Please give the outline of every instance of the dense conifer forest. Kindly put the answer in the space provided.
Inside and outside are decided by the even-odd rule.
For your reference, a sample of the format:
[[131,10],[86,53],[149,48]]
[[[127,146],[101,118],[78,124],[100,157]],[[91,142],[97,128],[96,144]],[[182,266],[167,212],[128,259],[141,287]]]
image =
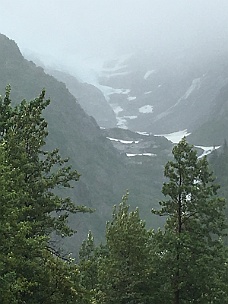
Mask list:
[[[82,243],[78,259],[73,259],[71,255],[64,254],[58,246],[57,238],[64,238],[75,233],[68,225],[68,216],[72,214],[94,212],[90,208],[77,204],[68,196],[59,195],[59,188],[70,189],[79,179],[79,173],[68,165],[68,160],[60,156],[58,149],[47,151],[46,143],[48,123],[43,116],[43,111],[50,105],[50,100],[45,98],[45,91],[32,101],[22,100],[17,106],[11,101],[9,85],[0,101],[0,184],[0,220],[1,224],[0,253],[0,303],[6,304],[11,303],[19,304],[26,303],[82,303],[124,303],[162,303],[172,304],[199,303],[228,303],[228,253],[223,241],[226,235],[227,223],[225,216],[225,200],[217,195],[219,188],[215,182],[206,157],[198,158],[195,149],[184,138],[172,149],[172,156],[164,168],[165,180],[162,189],[164,199],[160,203],[160,208],[151,210],[151,215],[164,216],[165,224],[163,229],[148,229],[145,222],[140,217],[140,209],[131,210],[128,204],[128,192],[124,195],[122,201],[114,207],[111,220],[107,223],[104,241],[100,245],[94,241],[93,232],[88,232],[88,238]],[[219,158],[226,158],[227,146],[225,142],[223,152],[219,155],[213,155],[214,168],[219,172]]]

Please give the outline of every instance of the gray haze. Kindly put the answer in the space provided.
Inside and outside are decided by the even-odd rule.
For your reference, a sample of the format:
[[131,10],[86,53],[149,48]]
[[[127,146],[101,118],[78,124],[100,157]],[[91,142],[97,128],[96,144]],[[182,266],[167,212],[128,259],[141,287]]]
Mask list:
[[48,63],[57,62],[62,65],[83,66],[93,66],[98,69],[103,60],[122,54],[130,53],[140,50],[154,49],[156,52],[167,51],[173,52],[184,49],[207,51],[207,49],[218,51],[228,48],[228,0],[79,0],[0,0],[1,13],[0,24],[0,32],[15,40],[23,52],[40,54],[41,59]]

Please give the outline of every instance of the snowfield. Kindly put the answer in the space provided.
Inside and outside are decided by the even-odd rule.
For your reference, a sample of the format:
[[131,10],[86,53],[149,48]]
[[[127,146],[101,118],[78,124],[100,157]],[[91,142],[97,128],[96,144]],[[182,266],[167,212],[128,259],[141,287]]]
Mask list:
[[140,156],[151,156],[149,157],[153,156],[156,156],[156,154],[150,153],[141,153],[137,154],[131,153],[127,153],[125,154],[129,157]]
[[173,143],[179,143],[182,138],[185,137],[186,137],[192,133],[190,133],[187,132],[187,129],[184,130],[175,132],[168,134],[154,135],[157,136],[163,136]]
[[107,137],[106,138],[112,141],[119,142],[125,144],[130,144],[135,143],[136,144],[140,142],[138,141],[130,141],[113,138]]

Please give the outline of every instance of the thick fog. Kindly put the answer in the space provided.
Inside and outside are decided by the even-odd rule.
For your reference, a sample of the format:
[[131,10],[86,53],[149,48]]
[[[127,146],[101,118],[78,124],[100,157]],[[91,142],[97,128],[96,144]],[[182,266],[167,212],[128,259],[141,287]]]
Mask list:
[[25,54],[34,53],[47,64],[56,62],[60,65],[83,66],[90,66],[98,69],[103,61],[121,54],[126,54],[141,50],[151,49],[157,52],[174,52],[178,50],[209,50],[220,51],[228,47],[228,0],[80,0],[0,0],[1,13],[0,24],[1,33],[16,41],[20,48]]

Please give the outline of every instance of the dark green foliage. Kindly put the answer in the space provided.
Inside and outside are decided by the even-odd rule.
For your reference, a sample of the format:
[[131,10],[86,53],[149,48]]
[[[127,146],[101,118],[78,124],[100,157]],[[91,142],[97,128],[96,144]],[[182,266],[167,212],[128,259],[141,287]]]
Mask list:
[[[224,197],[225,197],[226,201],[228,201],[228,149],[226,140],[224,140],[224,144],[221,146],[219,150],[214,150],[210,156],[209,161],[212,168],[214,172],[216,178],[216,182],[220,185],[219,194],[220,195]],[[226,204],[225,215],[226,213],[226,220],[228,223],[228,204]],[[228,243],[228,237],[226,235],[225,241],[227,245]]]
[[214,178],[208,168],[208,164],[206,158],[198,159],[193,147],[188,144],[185,138],[177,145],[173,149],[174,160],[168,162],[165,168],[165,176],[169,181],[164,183],[162,191],[164,195],[169,197],[169,200],[160,202],[161,207],[161,211],[153,211],[153,213],[163,216],[167,216],[167,219],[164,231],[159,231],[156,236],[158,246],[157,263],[159,263],[158,272],[159,281],[161,282],[160,293],[164,295],[166,303],[226,303],[227,299],[227,294],[225,277],[227,269],[227,255],[226,250],[221,240],[225,231],[224,201],[216,196],[218,186],[214,185]]
[[209,161],[213,169],[215,176],[216,176],[216,180],[221,187],[221,188],[219,192],[227,199],[228,199],[228,149],[226,140],[224,140],[224,144],[219,148],[221,149],[213,151],[209,159]]
[[227,266],[228,252],[222,241],[226,227],[224,213],[224,200],[216,196],[218,188],[214,183],[213,175],[209,170],[206,158],[198,159],[196,151],[188,144],[185,138],[173,149],[174,160],[167,163],[165,167],[165,176],[167,180],[164,184],[161,192],[170,199],[160,202],[161,211],[152,210],[154,214],[167,217],[164,229],[154,232],[145,228],[145,223],[140,219],[138,209],[131,211],[127,203],[127,194],[119,205],[114,207],[112,220],[106,224],[106,246],[95,246],[93,236],[89,232],[87,240],[83,242],[80,253],[80,259],[79,268],[81,272],[82,284],[89,292],[93,299],[93,303],[102,303],[109,304],[120,303],[127,304],[152,303],[156,304],[219,303],[228,303],[228,290],[227,286],[228,272]]
[[7,87],[5,97],[0,100],[0,132],[1,136],[0,141],[0,168],[1,172],[0,185],[0,216],[1,220],[0,261],[0,303],[60,303],[66,301],[70,303],[87,303],[87,296],[80,284],[80,278],[78,269],[68,258],[63,261],[60,254],[51,241],[50,237],[51,233],[56,233],[62,236],[72,235],[73,231],[68,225],[67,220],[69,213],[85,212],[89,210],[83,206],[77,206],[70,198],[58,196],[55,192],[55,187],[71,188],[71,181],[77,181],[79,177],[78,171],[73,171],[67,164],[67,160],[61,158],[57,150],[47,152],[43,150],[47,134],[47,124],[42,115],[43,110],[49,105],[50,101],[45,99],[44,90],[39,97],[29,102],[24,100],[16,107],[11,106],[10,97],[10,87]]
[[[86,114],[82,109],[75,98],[70,94],[65,85],[46,73],[41,67],[37,67],[33,62],[24,59],[15,42],[0,34],[0,64],[1,68],[0,81],[0,92],[4,92],[6,86],[9,82],[12,87],[11,97],[13,105],[24,99],[32,101],[45,86],[47,97],[53,101],[44,111],[44,116],[48,124],[49,135],[47,139],[46,149],[51,151],[57,147],[64,158],[69,157],[71,166],[81,173],[80,182],[73,190],[68,188],[67,192],[62,189],[55,193],[70,196],[73,200],[97,210],[95,214],[85,214],[82,221],[80,216],[69,216],[69,222],[72,228],[78,231],[77,235],[69,239],[64,239],[64,246],[76,256],[82,240],[86,238],[88,231],[91,230],[98,241],[104,240],[106,221],[110,219],[113,206],[127,189],[129,188],[131,205],[135,207],[142,201],[144,205],[140,212],[142,218],[146,220],[148,225],[152,224],[157,227],[163,224],[159,220],[155,223],[150,215],[151,201],[155,203],[160,199],[160,190],[162,183],[162,169],[168,158],[160,157],[161,153],[159,148],[156,156],[149,167],[150,157],[143,157],[148,160],[143,167],[139,164],[131,166],[127,161],[128,159],[114,149],[112,143],[105,137],[94,119]],[[88,94],[86,86],[81,86],[75,94],[78,98],[84,94]]]
[[91,291],[95,290],[97,286],[98,261],[99,254],[98,253],[98,247],[95,247],[94,240],[91,231],[89,231],[87,239],[83,241],[79,254],[80,261],[79,266],[82,276],[81,275],[82,284],[85,288]]
[[107,224],[106,232],[107,248],[107,253],[105,257],[99,261],[98,279],[100,294],[99,303],[136,303],[148,303],[152,302],[154,298],[153,291],[153,286],[151,278],[151,244],[152,232],[147,230],[145,227],[145,223],[140,219],[138,209],[130,212],[129,207],[126,202],[127,197],[125,196],[119,206],[114,208],[112,221]]

